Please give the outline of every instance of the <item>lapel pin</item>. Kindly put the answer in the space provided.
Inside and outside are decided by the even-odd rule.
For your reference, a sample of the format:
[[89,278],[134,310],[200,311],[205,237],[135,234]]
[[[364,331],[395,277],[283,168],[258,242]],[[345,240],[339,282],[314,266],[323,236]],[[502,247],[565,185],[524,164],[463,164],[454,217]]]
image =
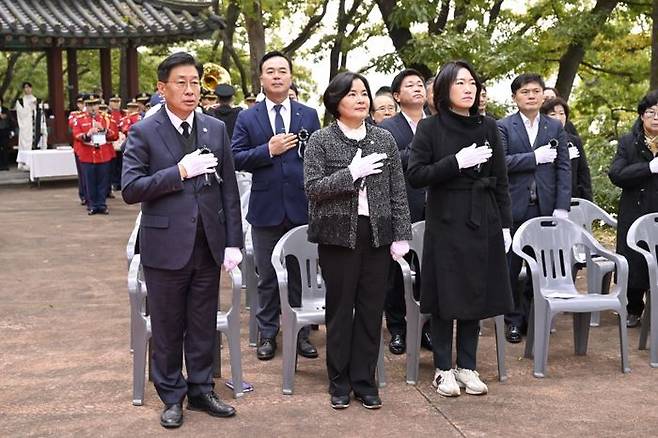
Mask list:
[[204,133],[207,133],[207,128],[204,127],[203,130]]

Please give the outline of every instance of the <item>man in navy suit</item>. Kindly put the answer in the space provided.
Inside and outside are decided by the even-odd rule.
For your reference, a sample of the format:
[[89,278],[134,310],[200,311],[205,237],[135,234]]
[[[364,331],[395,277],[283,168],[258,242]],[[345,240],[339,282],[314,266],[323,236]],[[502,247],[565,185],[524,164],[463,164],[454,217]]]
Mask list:
[[[213,391],[212,368],[216,331],[220,270],[222,263],[228,272],[241,261],[242,237],[240,203],[232,156],[225,125],[212,117],[195,112],[199,99],[202,68],[190,54],[179,52],[168,57],[158,67],[158,90],[166,98],[166,104],[152,116],[132,126],[128,134],[123,160],[122,193],[124,200],[130,204],[141,202],[142,215],[139,236],[140,252],[148,293],[153,345],[152,372],[155,387],[165,406],[160,418],[161,425],[168,428],[179,427],[183,422],[182,401],[187,395],[188,409],[205,411],[213,416],[226,417],[235,415],[235,409],[223,403]],[[182,358],[184,350],[187,372],[187,380],[182,375]]]
[[[271,262],[272,251],[279,239],[290,229],[308,222],[308,203],[303,186],[303,144],[299,144],[297,134],[303,131],[310,134],[320,128],[317,112],[311,108],[289,99],[288,94],[292,80],[292,62],[282,53],[274,51],[264,55],[259,65],[261,85],[266,99],[247,110],[239,112],[232,139],[232,147],[237,170],[252,172],[252,183],[247,218],[252,227],[255,260],[259,275],[257,319],[260,337],[256,356],[263,361],[273,358],[277,347],[275,339],[279,329],[280,303],[277,278]],[[301,305],[301,279],[297,263],[288,263],[290,301],[293,306]],[[298,353],[305,357],[314,358],[318,356],[317,350],[308,339],[309,331],[307,327],[300,331],[298,342]]]
[[[571,185],[570,163],[566,135],[560,122],[539,114],[543,98],[544,83],[540,75],[530,73],[518,75],[511,84],[512,97],[518,108],[518,112],[497,122],[506,154],[513,219],[512,235],[525,220],[540,216],[552,216],[566,218],[570,207]],[[532,284],[529,275],[523,295],[515,293],[515,311],[505,316],[507,326],[506,337],[509,342],[516,343],[521,341],[522,332],[527,325],[529,306],[532,301]],[[508,256],[509,272],[512,286],[517,284],[522,262],[520,257],[510,252]]]
[[[400,107],[400,112],[390,118],[384,120],[378,125],[382,128],[388,130],[393,136],[400,152],[403,170],[406,174],[411,142],[415,133],[418,122],[425,117],[424,108],[426,101],[426,91],[424,79],[420,73],[413,69],[405,69],[396,75],[391,84],[391,91],[394,99]],[[406,346],[405,338],[406,328],[405,314],[406,310],[403,281],[401,270],[397,263],[392,263],[389,275],[389,288],[386,299],[385,314],[388,329],[391,335],[389,350],[394,354],[401,354],[405,352]],[[406,188],[412,223],[425,220],[425,204],[426,196],[424,188],[417,189],[410,186],[405,177]],[[427,323],[423,330],[422,342],[425,347],[431,349],[431,339],[429,335],[429,327]],[[411,253],[406,256],[408,262],[419,266],[412,260],[415,256]],[[420,285],[418,280],[415,285]]]

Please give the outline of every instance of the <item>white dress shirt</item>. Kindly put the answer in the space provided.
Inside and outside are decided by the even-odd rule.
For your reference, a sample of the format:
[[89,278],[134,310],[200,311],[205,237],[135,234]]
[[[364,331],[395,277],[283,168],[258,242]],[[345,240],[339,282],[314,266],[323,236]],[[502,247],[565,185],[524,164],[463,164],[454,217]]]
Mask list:
[[[365,122],[361,124],[358,128],[351,128],[347,126],[338,120],[337,123],[339,127],[346,137],[355,140],[359,141],[366,137],[366,129]],[[367,196],[367,189],[364,185],[363,188],[359,190],[358,203],[358,215],[363,216],[369,216],[369,210]]]
[[[403,111],[400,111],[408,123],[414,135],[415,135],[417,127],[417,123]],[[425,118],[426,116],[424,112],[422,112],[421,120]]]
[[190,114],[185,120],[179,118],[165,105],[166,112],[171,122],[177,131],[181,134],[183,134],[183,130],[181,124],[185,121],[189,124],[189,129],[191,133],[193,127],[194,119],[195,112],[193,110]]
[[520,111],[520,115],[525,127],[529,140],[531,148],[535,146],[534,145],[539,129],[540,116],[538,113],[533,122],[522,113]]
[[[280,109],[280,113],[282,117],[285,128],[286,133],[290,133],[291,111],[291,106],[290,99],[286,98],[282,103],[281,101],[282,108]],[[275,122],[276,111],[273,106],[278,105],[272,101],[268,98],[266,98],[265,101],[268,113],[269,120],[273,131],[276,135]]]

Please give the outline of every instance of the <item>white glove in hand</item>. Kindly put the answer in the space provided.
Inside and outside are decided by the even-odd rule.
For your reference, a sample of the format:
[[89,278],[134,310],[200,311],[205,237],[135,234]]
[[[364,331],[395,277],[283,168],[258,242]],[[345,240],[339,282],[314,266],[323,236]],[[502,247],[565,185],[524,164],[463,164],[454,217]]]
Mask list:
[[383,164],[382,160],[388,156],[384,153],[374,153],[364,157],[362,157],[362,151],[359,147],[351,163],[348,167],[354,181],[363,177],[374,174],[381,173]]
[[391,243],[390,249],[390,253],[393,259],[397,261],[409,252],[409,245],[407,241],[395,241]]
[[503,228],[502,231],[504,242],[504,244],[505,252],[508,253],[511,247],[512,243],[512,238],[511,233],[509,228]]
[[202,154],[198,149],[184,156],[179,163],[185,170],[186,178],[192,178],[205,173],[213,173],[218,161],[214,154]]
[[231,247],[226,247],[224,253],[224,258],[223,265],[227,272],[233,270],[242,260],[242,253],[239,248]]
[[658,173],[658,157],[657,157],[653,159],[652,159],[649,164],[650,170],[653,174]]
[[492,149],[489,147],[477,147],[476,143],[471,144],[473,145],[461,149],[455,156],[456,157],[459,169],[464,169],[473,167],[487,162],[492,155]]
[[549,144],[538,147],[534,152],[537,165],[542,164],[552,163],[557,157],[557,150],[552,148]]
[[581,157],[580,156],[580,153],[577,147],[573,146],[572,146],[568,148],[569,154],[569,158],[570,160]]
[[552,216],[557,218],[564,219],[568,219],[568,212],[567,210],[559,209],[555,209],[552,214]]

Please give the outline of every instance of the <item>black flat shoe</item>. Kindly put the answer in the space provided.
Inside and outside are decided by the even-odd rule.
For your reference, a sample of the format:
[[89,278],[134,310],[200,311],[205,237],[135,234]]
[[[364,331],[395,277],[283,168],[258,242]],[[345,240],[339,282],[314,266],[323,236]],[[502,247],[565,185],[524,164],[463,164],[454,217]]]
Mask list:
[[310,342],[308,338],[299,338],[297,345],[297,350],[298,354],[306,358],[318,358],[318,352],[315,346]]
[[183,412],[181,403],[172,404],[166,405],[160,417],[160,423],[162,427],[169,428],[177,428],[181,426],[183,422]]
[[221,400],[213,391],[199,396],[192,396],[188,395],[188,403],[187,408],[190,410],[207,412],[209,415],[217,417],[230,417],[236,414],[235,408],[221,401]]
[[257,348],[257,358],[260,360],[269,360],[273,358],[275,354],[277,346],[275,338],[262,338],[258,347]]
[[382,406],[382,401],[378,395],[355,395],[355,398],[361,402],[363,406],[367,409],[380,409]]
[[390,341],[389,345],[389,349],[392,354],[399,355],[405,353],[406,347],[404,337],[400,334],[393,334]]
[[635,328],[641,325],[641,316],[632,314],[628,314],[627,317],[626,324],[628,328]]
[[98,213],[98,211],[93,209],[89,209],[87,212],[88,215],[94,215]]
[[506,338],[509,343],[520,343],[522,339],[521,331],[519,327],[514,325],[508,325],[506,328],[506,335],[505,333]]
[[344,409],[348,407],[349,407],[350,400],[350,396],[349,395],[341,396],[332,395],[330,400],[331,406],[332,408],[337,410]]

